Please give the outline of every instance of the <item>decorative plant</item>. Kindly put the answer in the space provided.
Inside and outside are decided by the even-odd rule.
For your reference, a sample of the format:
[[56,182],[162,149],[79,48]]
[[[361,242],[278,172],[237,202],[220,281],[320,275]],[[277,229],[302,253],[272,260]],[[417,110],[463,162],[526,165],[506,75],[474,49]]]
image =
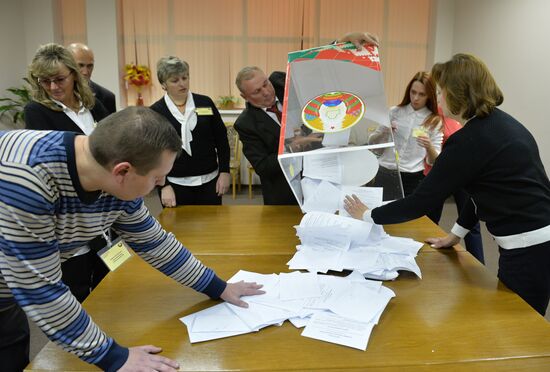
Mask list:
[[[19,121],[24,121],[24,114],[23,110],[25,106],[31,99],[30,95],[30,91],[27,85],[23,85],[22,87],[12,87],[5,89],[9,92],[15,96],[15,98],[0,98],[0,102],[6,102],[0,106],[0,119],[5,114],[9,112],[14,112],[12,117],[13,123],[17,123]],[[27,77],[22,79],[28,84]]]
[[125,66],[126,72],[124,78],[129,84],[136,87],[137,95],[137,99],[136,106],[144,106],[144,100],[141,91],[142,87],[148,85],[151,81],[151,73],[149,67],[145,65],[141,65],[130,63]]
[[218,107],[223,108],[231,108],[235,106],[239,101],[239,98],[234,96],[229,95],[227,96],[220,96],[218,100],[217,101]]
[[125,70],[126,70],[124,78],[129,84],[137,87],[139,92],[141,87],[149,84],[151,80],[151,73],[149,67],[144,65],[139,65],[132,63],[125,65]]

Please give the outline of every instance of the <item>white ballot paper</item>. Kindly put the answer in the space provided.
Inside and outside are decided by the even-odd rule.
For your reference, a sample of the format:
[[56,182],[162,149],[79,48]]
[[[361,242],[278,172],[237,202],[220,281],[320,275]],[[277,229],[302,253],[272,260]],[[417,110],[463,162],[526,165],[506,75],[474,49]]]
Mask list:
[[344,208],[344,201],[346,195],[351,195],[355,194],[369,209],[373,209],[382,205],[383,193],[383,187],[361,187],[341,186],[341,194],[339,198],[338,211],[339,209],[339,215],[344,216],[350,216]]
[[297,226],[296,228],[297,234],[302,242],[303,245],[314,248],[338,251],[346,251],[349,249],[351,242],[351,238],[345,229],[331,228],[320,226],[315,226],[305,227]]
[[291,300],[308,298],[321,296],[321,290],[317,279],[317,275],[313,273],[303,273],[296,271],[291,273],[282,273],[279,275],[280,291],[280,300]]
[[341,265],[340,265],[342,253],[341,251],[328,248],[313,246],[297,246],[298,251],[287,264],[291,270],[307,270],[311,272],[325,273],[329,270],[335,270],[340,271],[345,268]]
[[345,318],[330,312],[321,312],[313,315],[310,321],[306,326],[302,333],[303,336],[329,342],[343,345],[362,350],[366,350],[369,339],[373,328],[375,324],[362,322],[351,319]]
[[[352,284],[355,284],[351,280],[344,278],[327,275],[318,275],[318,281],[320,285],[321,296],[317,297],[313,297],[304,302],[304,307],[309,309],[324,310],[328,310],[335,300],[335,297],[338,298],[340,294],[345,293],[350,290]],[[364,277],[362,282],[365,282]]]
[[252,330],[258,330],[267,326],[281,323],[285,320],[296,315],[290,311],[250,301],[248,302],[249,308],[244,308],[227,303],[227,305],[232,312],[236,315]]
[[369,223],[351,218],[323,212],[311,212],[304,215],[299,225],[295,227],[299,238],[302,244],[297,247],[297,252],[287,264],[290,269],[299,269],[324,273],[329,271],[356,270],[362,273],[365,277],[380,280],[393,280],[399,275],[398,270],[407,270],[413,272],[421,279],[421,272],[415,260],[417,253],[424,244],[408,238],[392,237],[385,233],[382,226]]
[[251,282],[255,282],[264,286],[260,289],[266,292],[262,295],[246,296],[242,296],[241,299],[247,303],[250,298],[256,301],[272,299],[279,299],[279,275],[275,274],[262,274],[248,271],[244,270],[240,270],[226,282],[231,283],[235,283],[240,281]]
[[310,196],[314,194],[317,188],[321,182],[322,180],[312,178],[308,177],[303,177],[300,182],[301,182],[301,186],[303,195],[305,200]]
[[346,130],[344,131],[332,133],[325,133],[323,137],[322,144],[325,147],[331,147],[344,146],[348,145],[351,132],[351,130]]
[[[193,314],[180,318],[180,321],[184,323],[187,327],[190,342],[193,343],[228,337],[252,332],[252,330],[237,316],[228,308],[226,303],[222,303]],[[194,324],[198,318],[204,317],[207,319],[200,320],[195,331]],[[213,317],[219,320],[215,321],[209,325],[205,323],[208,321],[212,321]],[[220,325],[223,321],[227,325]]]
[[341,193],[339,188],[330,182],[323,179],[313,190],[309,189],[303,189],[304,193],[304,203],[301,209],[306,212],[319,211],[333,213],[339,209],[339,205],[341,201]]
[[391,299],[395,297],[395,293],[390,289],[382,286],[377,292],[359,283],[353,283],[349,290],[340,294],[338,297],[333,300],[328,309],[338,315],[361,322],[372,322],[377,317],[379,313],[383,311]]
[[308,156],[304,156],[303,163],[303,170],[302,175],[305,177],[329,181],[336,184],[340,184],[342,180],[342,167],[338,153],[318,153],[314,154],[308,154]]
[[370,231],[374,225],[368,222],[362,221],[348,217],[339,216],[334,214],[323,212],[314,212],[306,213],[303,217],[299,225],[300,231],[298,235],[300,239],[305,236],[307,238],[309,228],[311,227],[314,232],[320,227],[324,228],[324,230],[332,231],[334,234],[347,235],[352,243],[360,244],[368,241]]
[[[306,327],[305,336],[361,349],[365,349],[373,326],[377,323],[390,299],[394,297],[394,293],[377,281],[366,280],[361,273],[355,271],[346,277],[297,272],[274,274],[262,274],[241,270],[228,281],[235,282],[243,280],[265,284],[266,294],[246,297],[249,308],[243,308],[227,303],[223,303],[184,317],[180,319],[187,327],[190,342],[194,343],[253,332],[270,325],[281,325],[287,318],[296,328]],[[334,322],[338,322],[338,330]]]
[[422,277],[421,272],[419,267],[416,263],[413,257],[409,256],[394,254],[385,254],[380,256],[385,264],[384,266],[389,270],[394,271],[401,270],[405,270],[410,271],[416,274],[420,278]]

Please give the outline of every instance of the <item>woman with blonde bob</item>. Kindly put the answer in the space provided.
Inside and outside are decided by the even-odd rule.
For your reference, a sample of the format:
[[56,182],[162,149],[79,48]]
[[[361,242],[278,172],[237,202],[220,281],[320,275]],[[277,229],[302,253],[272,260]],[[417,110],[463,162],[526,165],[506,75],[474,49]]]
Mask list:
[[96,100],[87,82],[81,74],[75,60],[70,51],[61,45],[53,43],[49,43],[40,47],[37,51],[31,63],[28,67],[28,80],[30,84],[32,101],[27,104],[25,108],[26,129],[75,131],[80,133],[89,134],[93,131],[94,123],[106,117],[108,113],[102,104]]
[[353,217],[381,224],[400,223],[420,217],[430,211],[452,194],[462,188],[471,196],[471,201],[463,208],[457,221],[448,235],[442,238],[431,238],[426,241],[436,248],[450,247],[458,243],[475,224],[477,216],[486,223],[487,228],[498,244],[500,253],[498,276],[502,283],[521,297],[538,312],[544,316],[550,299],[550,183],[543,166],[535,139],[527,129],[513,117],[497,108],[503,101],[503,95],[485,64],[476,57],[466,54],[457,54],[449,62],[436,64],[431,72],[438,86],[440,104],[445,114],[463,125],[462,129],[452,135],[429,173],[413,194],[387,205],[370,210],[355,196],[346,196],[346,209]]
[[[94,96],[86,80],[81,74],[77,64],[71,52],[60,44],[50,43],[39,47],[28,69],[27,77],[31,87],[31,100],[24,108],[26,129],[68,131],[90,135],[98,122],[109,114],[102,104]],[[94,251],[101,249],[106,245],[105,239],[98,236],[76,252],[72,257],[61,264],[64,282],[81,303],[109,271]]]

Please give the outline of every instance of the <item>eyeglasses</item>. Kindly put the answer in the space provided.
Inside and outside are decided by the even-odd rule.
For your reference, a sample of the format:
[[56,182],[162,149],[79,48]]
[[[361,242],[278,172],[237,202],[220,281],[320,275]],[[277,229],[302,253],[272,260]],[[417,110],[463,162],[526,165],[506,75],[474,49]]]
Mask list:
[[63,76],[57,77],[53,79],[47,79],[37,78],[38,82],[42,87],[46,88],[50,88],[51,84],[55,83],[56,86],[62,86],[71,74],[71,72],[70,72],[65,76]]

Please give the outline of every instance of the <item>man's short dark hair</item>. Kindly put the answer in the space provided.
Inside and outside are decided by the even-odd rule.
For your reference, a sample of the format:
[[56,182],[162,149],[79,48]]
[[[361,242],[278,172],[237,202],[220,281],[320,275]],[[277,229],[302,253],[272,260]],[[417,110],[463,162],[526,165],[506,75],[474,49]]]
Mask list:
[[140,175],[144,175],[159,165],[161,154],[166,150],[180,154],[182,149],[182,142],[180,137],[169,121],[165,117],[146,107],[129,107],[107,117],[99,122],[89,138],[89,144],[92,155],[97,162],[105,168],[110,170],[115,164],[122,162],[129,162]]

